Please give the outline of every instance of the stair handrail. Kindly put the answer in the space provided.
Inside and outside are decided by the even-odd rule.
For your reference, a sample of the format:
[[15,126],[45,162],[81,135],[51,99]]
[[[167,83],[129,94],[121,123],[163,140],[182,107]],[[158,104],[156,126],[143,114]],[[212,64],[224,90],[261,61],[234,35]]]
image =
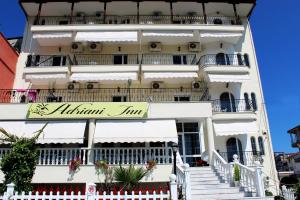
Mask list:
[[176,160],[176,168],[177,184],[182,191],[183,196],[186,197],[183,199],[187,200],[191,200],[191,186],[190,173],[190,169],[189,164],[185,163],[183,163],[182,159],[179,153],[177,151]]
[[213,150],[213,154],[212,163],[213,166],[224,180],[226,182],[230,182],[228,183],[233,184],[234,179],[234,175],[233,173],[235,164],[236,165],[237,165],[239,169],[239,173],[240,177],[239,186],[246,192],[253,193],[251,194],[256,194],[257,197],[265,197],[265,193],[263,180],[262,175],[262,167],[259,161],[255,161],[255,167],[253,168],[248,167],[240,163],[239,162],[237,154],[233,155],[233,162],[229,163],[226,162],[220,155],[217,151]]
[[215,150],[213,150],[212,155],[212,163],[213,167],[219,174],[226,184],[227,183],[232,181],[232,173],[230,169],[230,164],[226,162],[224,158]]

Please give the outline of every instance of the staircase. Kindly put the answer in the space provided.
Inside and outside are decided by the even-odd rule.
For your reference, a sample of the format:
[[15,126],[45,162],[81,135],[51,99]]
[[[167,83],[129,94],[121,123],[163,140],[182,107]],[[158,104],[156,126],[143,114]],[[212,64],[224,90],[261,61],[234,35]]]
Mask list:
[[240,191],[239,187],[232,187],[227,183],[222,183],[219,179],[218,175],[213,171],[211,167],[198,167],[196,168],[190,168],[191,193],[191,200],[198,200],[202,199],[209,200],[225,200],[242,199],[246,199],[245,194],[245,193]]

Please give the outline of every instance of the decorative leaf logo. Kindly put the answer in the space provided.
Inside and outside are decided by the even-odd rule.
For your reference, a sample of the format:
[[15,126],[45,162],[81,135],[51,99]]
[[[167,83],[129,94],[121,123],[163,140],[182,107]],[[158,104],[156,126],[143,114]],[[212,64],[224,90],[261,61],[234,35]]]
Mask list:
[[46,111],[49,111],[48,106],[50,104],[39,103],[41,104],[38,104],[35,108],[31,110],[32,113],[42,116],[46,114]]

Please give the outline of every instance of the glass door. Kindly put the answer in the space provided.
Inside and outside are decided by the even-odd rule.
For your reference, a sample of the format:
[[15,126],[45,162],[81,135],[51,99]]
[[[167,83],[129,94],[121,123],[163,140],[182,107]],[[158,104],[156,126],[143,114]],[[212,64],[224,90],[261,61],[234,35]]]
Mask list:
[[188,122],[190,123],[177,123],[178,139],[179,152],[184,163],[188,163],[191,166],[196,166],[198,161],[201,159],[201,153],[200,142],[199,131],[198,122],[194,123]]

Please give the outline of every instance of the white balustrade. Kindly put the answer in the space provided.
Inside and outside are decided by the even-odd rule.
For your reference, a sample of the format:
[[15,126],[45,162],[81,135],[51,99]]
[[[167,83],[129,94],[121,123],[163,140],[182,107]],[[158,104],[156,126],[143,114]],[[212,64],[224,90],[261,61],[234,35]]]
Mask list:
[[212,164],[216,171],[221,175],[222,179],[226,182],[233,183],[234,179],[234,165],[238,165],[240,174],[240,179],[239,183],[241,188],[246,192],[252,193],[252,195],[256,195],[258,197],[265,197],[265,193],[262,174],[261,165],[259,161],[255,161],[255,168],[251,168],[239,163],[237,154],[233,156],[234,162],[230,163],[227,163],[214,149],[213,153]]
[[285,200],[296,200],[295,193],[295,191],[291,188],[287,188],[284,184],[282,187],[282,193]]
[[[96,148],[92,149],[82,148],[44,148],[38,149],[38,154],[39,156],[38,161],[38,165],[68,165],[71,160],[79,159],[82,165],[94,164],[96,160],[105,160],[109,165],[130,164],[140,164],[144,165],[150,160],[155,160],[159,164],[172,164],[172,152],[171,148],[161,147],[141,147],[139,148]],[[6,149],[0,149],[0,161],[3,157],[3,156],[12,150],[8,148]],[[92,153],[92,156],[88,157],[89,153]]]
[[178,152],[177,153],[177,158],[179,157],[176,162],[176,166],[177,184],[180,188],[181,187],[183,194],[186,200],[190,200],[191,198],[191,188],[190,173],[190,169],[189,164],[182,164],[181,165],[182,161],[181,157]]

